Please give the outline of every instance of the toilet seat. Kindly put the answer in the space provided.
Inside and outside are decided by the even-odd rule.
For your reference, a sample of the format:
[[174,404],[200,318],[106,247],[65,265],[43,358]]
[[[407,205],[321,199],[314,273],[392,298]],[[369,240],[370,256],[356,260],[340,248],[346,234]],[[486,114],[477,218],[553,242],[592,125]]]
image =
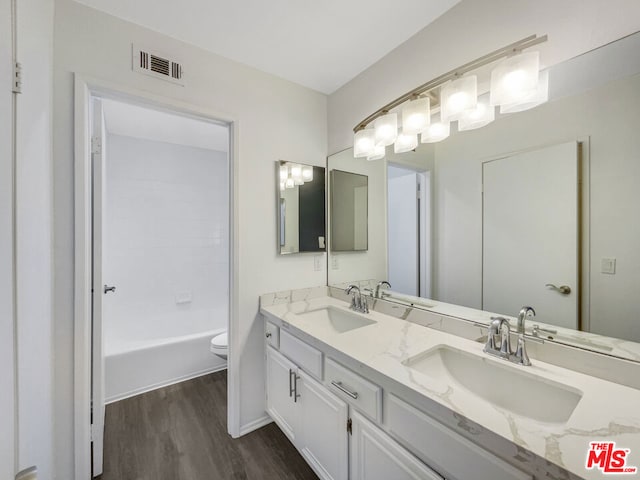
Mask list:
[[227,358],[228,346],[228,334],[226,330],[218,335],[214,336],[211,340],[210,351],[214,354],[225,359]]

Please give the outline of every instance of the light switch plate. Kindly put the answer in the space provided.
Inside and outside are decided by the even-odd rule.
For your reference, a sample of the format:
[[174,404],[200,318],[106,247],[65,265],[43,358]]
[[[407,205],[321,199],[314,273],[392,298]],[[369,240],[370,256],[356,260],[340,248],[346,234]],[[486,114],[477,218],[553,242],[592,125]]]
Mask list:
[[323,268],[322,267],[324,256],[325,255],[315,255],[314,258],[314,271],[322,271]]
[[602,258],[601,263],[601,272],[605,274],[615,274],[616,268],[616,259],[614,258]]

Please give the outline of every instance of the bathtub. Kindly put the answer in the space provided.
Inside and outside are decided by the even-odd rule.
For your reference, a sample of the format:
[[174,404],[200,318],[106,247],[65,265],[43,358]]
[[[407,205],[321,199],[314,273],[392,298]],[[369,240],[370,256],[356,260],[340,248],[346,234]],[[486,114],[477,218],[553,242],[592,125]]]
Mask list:
[[226,309],[189,312],[180,312],[169,315],[156,315],[153,320],[154,328],[141,328],[140,325],[149,325],[148,321],[140,322],[133,318],[105,322],[104,342],[105,360],[105,399],[107,404],[148,391],[226,368],[226,361],[213,355],[209,350],[211,337],[226,330],[227,320]]

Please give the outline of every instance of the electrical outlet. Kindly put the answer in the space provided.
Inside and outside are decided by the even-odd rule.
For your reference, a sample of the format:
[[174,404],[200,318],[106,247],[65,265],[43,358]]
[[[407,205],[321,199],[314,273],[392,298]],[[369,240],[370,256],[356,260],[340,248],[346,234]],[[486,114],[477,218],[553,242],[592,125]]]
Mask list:
[[334,255],[331,256],[331,265],[333,270],[338,270],[339,268],[339,256],[338,256],[334,254]]
[[615,274],[616,268],[616,259],[614,258],[602,258],[601,263],[601,273],[608,274]]
[[323,263],[324,255],[315,255],[314,258],[314,271],[322,271],[323,269]]

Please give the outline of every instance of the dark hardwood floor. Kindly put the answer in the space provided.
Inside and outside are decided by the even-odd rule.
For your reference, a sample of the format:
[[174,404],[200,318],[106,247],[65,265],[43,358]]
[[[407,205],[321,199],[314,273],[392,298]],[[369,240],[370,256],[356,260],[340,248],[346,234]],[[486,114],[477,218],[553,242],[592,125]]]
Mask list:
[[317,479],[315,474],[282,432],[273,423],[238,439],[232,439],[227,433],[226,370],[160,389],[108,405],[106,411],[104,455],[104,470],[100,480],[196,480],[243,479]]

